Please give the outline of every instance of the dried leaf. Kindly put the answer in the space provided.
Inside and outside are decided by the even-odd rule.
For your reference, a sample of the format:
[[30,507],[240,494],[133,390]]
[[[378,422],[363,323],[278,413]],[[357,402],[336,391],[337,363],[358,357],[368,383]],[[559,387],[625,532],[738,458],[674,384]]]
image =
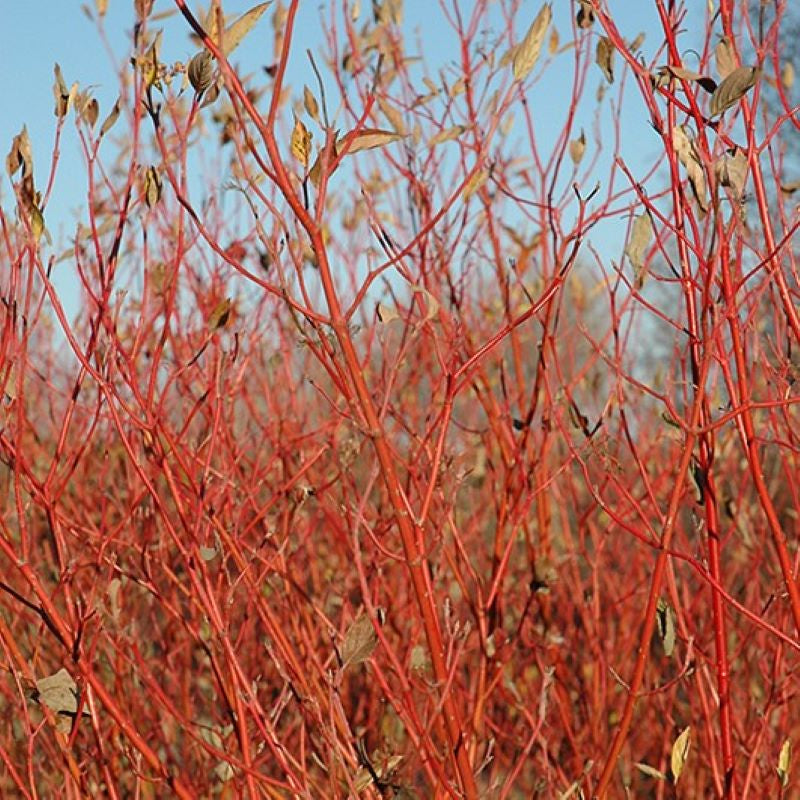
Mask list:
[[162,192],[162,182],[155,167],[151,166],[146,170],[144,187],[145,201],[148,207],[151,208],[159,202]]
[[422,81],[433,95],[437,95],[439,92],[439,86],[427,76],[423,76]]
[[782,787],[786,788],[789,784],[791,764],[792,748],[792,741],[788,738],[784,740],[780,750],[778,762],[776,769]]
[[613,72],[613,65],[615,50],[614,46],[610,39],[606,37],[601,37],[597,43],[595,58],[598,65],[601,69],[608,83],[613,83],[614,79]]
[[382,112],[391,124],[397,133],[404,135],[406,131],[404,121],[401,113],[388,102],[378,98],[378,104]]
[[376,306],[376,315],[379,321],[384,324],[388,324],[396,320],[401,319],[396,309],[379,302]]
[[[37,702],[48,707],[57,714],[69,717],[76,715],[78,708],[78,691],[77,686],[69,672],[62,667],[57,673],[36,681],[36,690],[34,698]],[[85,707],[82,712],[85,717],[90,712]]]
[[223,80],[221,75],[217,79],[209,88],[205,93],[204,98],[199,107],[204,108],[214,103],[221,93],[221,88]]
[[786,90],[790,90],[794,84],[795,78],[795,69],[792,62],[786,60],[781,70],[781,82]]
[[634,766],[647,776],[659,780],[666,780],[667,776],[661,771],[642,762],[635,762]]
[[482,169],[473,174],[463,190],[463,199],[465,200],[470,197],[482,187],[488,178],[488,170]]
[[149,15],[152,9],[154,0],[134,0],[134,6],[137,16],[140,21],[144,21]]
[[693,140],[689,138],[683,125],[676,125],[672,132],[672,143],[680,161],[685,168],[696,200],[704,213],[708,210],[708,200],[706,194],[706,184],[705,173]]
[[440,305],[438,301],[428,290],[423,287],[418,285],[413,285],[413,291],[421,294],[426,298],[427,308],[425,316],[425,320],[428,321],[435,317],[438,313]]
[[673,744],[671,751],[671,769],[673,784],[677,783],[683,771],[689,752],[691,744],[691,726],[687,726],[679,735]]
[[671,657],[674,649],[676,635],[675,628],[674,613],[668,603],[660,598],[657,605],[657,614],[656,621],[664,652],[667,657]]
[[99,16],[102,17],[104,16],[107,10],[108,0],[95,0],[95,4],[96,10]]
[[783,193],[790,195],[796,191],[800,190],[800,179],[789,183],[781,184],[780,188]]
[[337,143],[337,148],[340,152],[347,148],[347,154],[351,154],[366,150],[382,147],[388,144],[403,138],[404,135],[393,131],[369,128],[365,128],[357,131],[352,131],[342,137]]
[[629,44],[629,50],[633,53],[637,52],[640,49],[646,38],[646,34],[644,32],[640,32]]
[[584,29],[591,28],[595,19],[593,11],[590,4],[587,0],[579,0],[580,7],[576,16],[576,21],[579,28]]
[[544,37],[552,18],[552,12],[550,4],[545,4],[539,12],[530,27],[525,37],[514,54],[512,67],[514,80],[524,80],[534,67],[539,57]]
[[161,89],[159,78],[159,71],[160,64],[158,56],[162,34],[160,29],[156,34],[149,48],[137,63],[142,74],[147,88],[154,86]]
[[108,115],[101,126],[99,135],[102,137],[111,129],[118,119],[120,112],[120,99],[118,98]]
[[717,179],[722,186],[732,188],[737,196],[741,197],[747,176],[748,160],[744,151],[738,147],[733,147],[715,161],[714,168]]
[[631,231],[630,237],[626,247],[625,252],[635,270],[638,283],[640,278],[640,273],[644,265],[644,258],[650,244],[653,233],[652,221],[649,214],[643,213],[635,218]]
[[341,650],[341,656],[344,668],[362,663],[368,660],[376,648],[378,640],[373,624],[368,615],[364,614],[356,619],[350,626],[345,634],[344,640]]
[[217,556],[218,552],[217,548],[215,547],[199,546],[199,554],[201,558],[204,562],[208,562],[213,560]]
[[584,155],[586,147],[586,139],[584,131],[582,129],[580,136],[576,139],[570,140],[568,146],[569,154],[575,166],[578,166]]
[[558,50],[560,39],[558,31],[556,27],[554,26],[551,31],[548,44],[548,51],[550,55],[554,55]]
[[306,111],[313,120],[319,122],[319,110],[317,102],[313,94],[308,86],[304,85],[304,106]]
[[449,98],[454,98],[458,96],[464,92],[466,88],[466,82],[463,78],[459,78],[450,88],[448,94]]
[[711,100],[710,110],[712,117],[720,114],[737,103],[755,84],[760,74],[760,69],[756,67],[742,66],[730,72],[714,91]]
[[456,139],[463,134],[466,129],[464,125],[456,125],[441,131],[429,140],[428,145],[429,147],[433,147],[439,144]]
[[13,138],[11,149],[6,159],[6,168],[10,178],[22,167],[21,177],[32,175],[33,170],[31,146],[26,126],[23,126],[22,131]]
[[99,106],[98,102],[94,97],[85,104],[81,110],[81,117],[92,129],[95,125],[99,115]]
[[214,773],[219,780],[223,783],[227,782],[235,776],[235,768],[227,761],[219,761],[214,768]]
[[227,297],[216,305],[208,317],[207,325],[210,332],[214,332],[224,327],[228,322],[230,318],[232,305],[230,297]]
[[43,215],[41,211],[36,204],[31,204],[29,208],[31,231],[36,241],[38,241],[45,229],[45,225]]
[[255,25],[271,2],[264,2],[255,6],[236,19],[233,23],[224,30],[222,37],[222,48],[223,52],[227,57],[236,48]]
[[668,65],[659,69],[659,74],[665,73],[679,79],[696,82],[707,92],[712,93],[716,90],[717,86],[716,82],[711,78],[691,70],[673,65]]
[[209,51],[203,50],[193,56],[188,65],[187,73],[190,84],[198,96],[207,90],[212,83],[214,78],[214,74],[213,59]]
[[300,119],[296,118],[291,137],[290,145],[293,156],[306,168],[308,167],[309,159],[311,151],[311,145],[312,135],[307,129]]
[[54,68],[55,82],[54,80],[53,91],[55,102],[54,112],[56,117],[60,118],[64,117],[68,113],[71,99],[70,92],[65,83],[59,63],[55,63]]
[[109,612],[114,621],[118,623],[121,610],[120,595],[120,591],[122,587],[122,581],[118,578],[113,578],[108,585],[107,592],[109,603]]
[[722,37],[717,45],[715,49],[715,60],[717,71],[721,79],[725,79],[728,75],[736,69],[736,63],[733,51],[729,41],[726,37]]
[[[378,129],[366,128],[359,131],[352,131],[337,140],[334,146],[331,156],[331,161],[336,158],[338,153],[348,155],[365,150],[381,147],[405,137],[407,134]],[[320,152],[309,172],[309,176],[315,186],[319,185],[322,163]]]

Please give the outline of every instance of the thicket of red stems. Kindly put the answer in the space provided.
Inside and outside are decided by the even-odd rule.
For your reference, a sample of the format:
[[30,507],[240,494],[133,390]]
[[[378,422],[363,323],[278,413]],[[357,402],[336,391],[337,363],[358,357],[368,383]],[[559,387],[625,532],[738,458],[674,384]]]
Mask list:
[[[213,103],[187,85],[170,33],[151,49],[156,29],[141,1],[130,53],[120,56],[120,120],[102,133],[83,94],[57,122],[53,160],[30,177],[14,174],[15,205],[2,209],[2,564],[0,785],[3,797],[530,797],[535,796],[776,797],[798,791],[787,750],[800,731],[795,698],[800,628],[797,576],[800,331],[795,233],[799,216],[781,143],[799,128],[780,37],[784,2],[750,16],[744,3],[722,2],[698,31],[679,4],[651,3],[661,39],[635,42],[624,17],[587,2],[547,25],[534,71],[516,80],[520,63],[502,54],[522,40],[533,18],[510,4],[443,4],[440,25],[453,57],[439,64],[403,39],[398,2],[325,11],[326,44],[304,66],[311,101],[285,72],[297,40],[296,3],[269,11],[248,36],[274,37],[275,56],[266,73],[240,74],[181,0],[176,0],[186,30],[204,38],[222,91]],[[59,181],[58,137],[72,124],[85,154],[87,213],[64,257],[39,234],[51,189]],[[761,66],[754,82],[722,113],[712,114],[708,78],[744,63]],[[81,287],[81,312],[71,322],[50,279],[71,270]],[[650,141],[625,136],[619,109],[651,123]],[[556,71],[573,75],[568,95],[548,89]],[[302,133],[295,116],[314,137],[306,158]],[[42,680],[67,680],[59,696]]]

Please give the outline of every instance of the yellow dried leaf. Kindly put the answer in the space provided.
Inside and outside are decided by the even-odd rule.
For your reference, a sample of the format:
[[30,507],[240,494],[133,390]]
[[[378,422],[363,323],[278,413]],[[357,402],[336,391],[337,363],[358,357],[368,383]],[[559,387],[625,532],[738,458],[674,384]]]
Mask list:
[[232,304],[229,296],[216,305],[209,316],[207,324],[210,332],[214,332],[224,327],[228,322],[230,318]]
[[376,306],[376,315],[379,321],[384,324],[390,324],[388,323],[401,319],[396,309],[379,302]]
[[467,129],[462,125],[456,125],[441,131],[429,140],[428,146],[432,147],[445,142],[457,139]]
[[783,742],[780,752],[776,770],[782,787],[786,788],[789,783],[791,766],[792,746],[792,741],[788,738]]
[[781,70],[781,82],[785,89],[791,89],[795,80],[795,70],[792,62],[786,60]]
[[68,90],[61,71],[60,65],[55,63],[54,68],[55,82],[54,80],[53,91],[55,102],[54,112],[56,117],[62,118],[68,113],[70,105],[70,91]]
[[613,70],[613,64],[615,52],[614,46],[610,39],[606,37],[602,37],[598,39],[595,56],[596,62],[601,69],[608,83],[613,83],[614,79]]
[[162,192],[162,182],[155,167],[151,166],[146,170],[144,186],[145,202],[150,209],[159,202]]
[[30,206],[30,220],[31,230],[36,241],[40,239],[45,228],[44,219],[41,211],[35,204]]
[[799,190],[800,190],[800,180],[787,183],[782,183],[780,188],[783,193],[790,195]]
[[81,118],[93,129],[99,115],[99,106],[98,101],[94,98],[92,98],[84,105],[81,111]]
[[440,306],[438,300],[433,295],[433,294],[423,287],[418,285],[413,285],[413,291],[422,294],[426,301],[427,308],[425,315],[425,320],[428,321],[434,318],[438,313]]
[[554,55],[558,50],[560,39],[558,31],[554,26],[551,31],[548,44],[548,51],[550,55]]
[[482,187],[488,178],[488,170],[484,169],[475,173],[466,184],[463,193],[463,199],[465,200],[470,197]]
[[539,12],[530,27],[525,37],[514,54],[512,67],[514,80],[524,80],[534,67],[539,57],[544,38],[552,18],[552,12],[550,4],[545,4]]
[[304,106],[306,111],[313,120],[319,122],[319,110],[317,102],[313,94],[307,85],[304,85]]
[[643,213],[635,218],[631,231],[630,237],[626,247],[625,252],[638,275],[644,264],[644,257],[649,247],[653,232],[652,221],[648,213]]
[[667,776],[662,772],[655,768],[641,762],[635,762],[634,766],[642,773],[657,780],[666,780]]
[[631,53],[635,53],[640,49],[646,38],[646,34],[644,32],[640,32],[629,44],[629,49]]
[[95,0],[95,4],[96,10],[99,16],[102,17],[104,16],[107,10],[108,0]]
[[300,119],[295,119],[294,127],[292,132],[290,145],[293,156],[307,169],[309,160],[311,149],[311,143],[312,135],[306,128]]
[[21,132],[15,136],[12,142],[12,146],[6,159],[6,166],[9,176],[12,177],[22,166],[22,177],[32,175],[33,170],[31,146],[26,126],[23,126]]
[[222,35],[222,47],[223,53],[227,56],[236,48],[255,25],[270,4],[268,1],[255,6],[240,16],[229,26],[224,31]]
[[347,154],[351,154],[370,149],[381,147],[403,138],[403,134],[392,131],[369,128],[352,131],[342,137],[337,143],[337,150],[341,152],[347,147]]
[[423,82],[432,94],[435,95],[439,93],[439,89],[438,85],[427,76],[422,77]]
[[139,67],[144,79],[146,88],[153,86],[157,88],[161,88],[159,77],[159,68],[160,64],[158,56],[162,34],[160,29],[155,36],[149,48],[139,62]]
[[575,166],[578,166],[584,155],[586,147],[586,138],[583,129],[578,139],[570,140],[568,146],[569,154]]
[[401,113],[388,102],[378,98],[378,105],[384,115],[398,134],[404,135],[406,131],[404,121]]
[[107,133],[116,122],[120,113],[120,100],[119,97],[101,126],[99,135],[102,137]]
[[671,751],[671,770],[673,783],[676,784],[682,774],[689,752],[691,744],[691,726],[687,726],[679,735],[673,744]]

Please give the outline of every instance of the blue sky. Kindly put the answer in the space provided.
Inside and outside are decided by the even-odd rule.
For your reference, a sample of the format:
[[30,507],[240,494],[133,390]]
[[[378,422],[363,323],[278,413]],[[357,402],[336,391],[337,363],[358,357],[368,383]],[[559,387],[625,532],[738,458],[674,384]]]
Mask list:
[[[100,105],[100,121],[104,118],[118,94],[115,63],[129,58],[133,15],[133,0],[109,0],[104,23],[107,45],[100,40],[95,23],[90,20],[77,0],[0,0],[4,23],[0,28],[0,67],[4,76],[4,110],[0,118],[0,146],[4,158],[16,133],[27,124],[33,150],[38,189],[48,173],[56,125],[53,109],[53,63],[58,61],[68,85],[77,80],[81,89],[91,88]],[[64,130],[59,166],[54,191],[46,212],[46,222],[58,253],[68,244],[79,209],[85,205],[86,193],[83,160],[70,119]],[[430,1],[406,0],[405,25],[410,45],[418,36],[433,71],[457,57],[457,39],[445,25],[438,5]],[[635,146],[622,151],[633,167],[651,162],[660,147],[634,85],[626,87],[627,102],[622,109],[622,132]],[[330,9],[329,3],[302,0],[288,82],[300,88],[305,83],[314,85],[305,54],[306,48],[316,49],[321,38],[320,9]],[[648,34],[643,50],[647,58],[663,41],[651,3],[618,0],[610,2],[622,34],[631,39],[641,31]],[[251,71],[271,60],[270,10],[236,53],[236,60]],[[165,29],[162,61],[188,60],[196,50],[187,36],[182,18],[176,15],[159,23]],[[566,110],[558,104],[535,113],[540,141],[546,144],[554,138]],[[621,220],[606,230],[596,230],[594,245],[621,258],[627,221]],[[567,97],[570,88],[571,72],[550,70],[546,90],[537,89],[545,99]],[[554,3],[554,24],[561,32],[562,41],[568,38],[573,4],[560,0]],[[521,2],[516,36],[520,37],[541,6],[541,2]],[[246,11],[254,1],[225,0],[222,7],[229,16]],[[10,209],[11,187],[4,169],[0,189],[4,208]],[[502,3],[493,2],[492,28],[503,30]],[[172,0],[156,0],[153,14],[174,10]],[[590,79],[590,95],[603,79],[597,69]],[[577,122],[591,132],[593,108],[588,108],[586,120]],[[369,13],[370,0],[362,0],[363,13]],[[608,175],[601,162],[597,169],[600,177]],[[94,0],[89,0],[85,6],[94,10]],[[461,2],[462,9],[471,8],[471,3]],[[58,287],[69,295],[70,286]]]

